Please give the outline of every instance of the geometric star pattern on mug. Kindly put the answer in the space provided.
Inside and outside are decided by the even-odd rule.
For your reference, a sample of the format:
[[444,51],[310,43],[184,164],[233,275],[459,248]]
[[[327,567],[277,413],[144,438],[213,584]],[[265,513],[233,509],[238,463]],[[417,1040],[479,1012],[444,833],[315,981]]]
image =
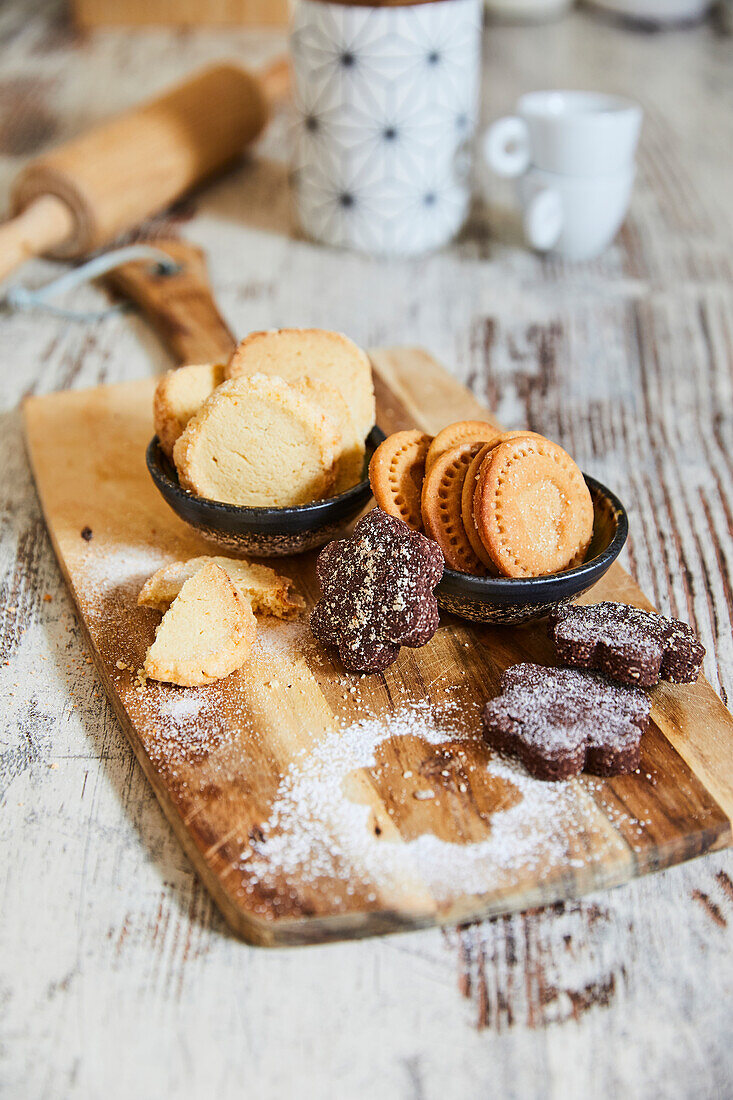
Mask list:
[[301,117],[295,158],[296,180],[302,221],[311,234],[336,244],[352,244],[373,251],[419,251],[452,235],[465,214],[468,198],[465,168],[467,139],[473,131],[478,85],[477,21],[480,8],[477,0],[458,0],[413,6],[372,9],[303,0],[296,11],[292,35],[297,107]]

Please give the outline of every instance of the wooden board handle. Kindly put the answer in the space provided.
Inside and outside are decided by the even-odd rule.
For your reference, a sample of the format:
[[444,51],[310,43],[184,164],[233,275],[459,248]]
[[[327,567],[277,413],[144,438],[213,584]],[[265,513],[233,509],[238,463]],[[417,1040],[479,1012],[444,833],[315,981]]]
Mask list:
[[138,261],[123,265],[104,278],[107,284],[138,304],[151,322],[179,364],[227,362],[236,344],[234,337],[217,309],[208,279],[203,251],[188,242],[155,239],[155,247],[168,253],[181,267],[179,274],[167,275],[158,273],[148,261]]

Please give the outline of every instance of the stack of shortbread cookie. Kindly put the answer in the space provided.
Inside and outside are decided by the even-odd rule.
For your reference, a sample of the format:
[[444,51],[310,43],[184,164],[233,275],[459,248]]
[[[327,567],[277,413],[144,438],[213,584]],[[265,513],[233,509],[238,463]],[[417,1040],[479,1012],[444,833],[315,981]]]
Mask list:
[[500,575],[519,578],[553,574],[583,562],[592,536],[594,516],[591,496],[582,474],[568,453],[539,434],[527,431],[497,432],[484,421],[461,421],[447,426],[434,438],[418,430],[402,431],[389,436],[373,454],[369,472],[373,495],[381,508],[437,541],[450,568],[473,575]]
[[153,421],[162,448],[174,461],[182,487],[199,496],[236,505],[254,507],[291,507],[344,492],[362,479],[366,438],[375,422],[375,402],[370,363],[365,353],[343,334],[317,329],[285,329],[251,334],[240,343],[227,365],[190,365],[167,373],[156,387]]

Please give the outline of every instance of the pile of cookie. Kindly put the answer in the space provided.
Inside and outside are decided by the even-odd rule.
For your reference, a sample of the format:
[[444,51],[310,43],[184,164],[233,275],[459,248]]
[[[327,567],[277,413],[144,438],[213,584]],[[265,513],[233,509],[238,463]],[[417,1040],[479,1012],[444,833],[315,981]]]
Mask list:
[[537,433],[519,430],[498,433],[488,422],[471,420],[452,423],[434,437],[418,430],[402,431],[389,436],[373,454],[369,471],[371,488],[378,505],[387,513],[405,521],[413,530],[424,532],[440,546],[449,568],[475,576],[494,575],[519,578],[554,574],[583,562],[593,533],[594,512],[591,496],[580,469],[565,450]]
[[362,480],[365,454],[365,440],[375,423],[375,401],[370,363],[365,353],[343,334],[320,329],[285,329],[252,333],[239,344],[228,363],[184,366],[165,375],[157,386],[154,399],[154,425],[162,449],[175,464],[181,486],[197,496],[246,507],[290,507],[342,493]]
[[566,780],[585,770],[595,775],[608,776],[630,773],[639,767],[642,735],[649,722],[652,701],[645,690],[664,680],[673,683],[692,683],[699,677],[705,650],[687,623],[620,603],[604,602],[588,606],[560,606],[549,617],[548,632],[558,658],[571,668],[556,668],[527,663],[512,666],[503,673],[500,694],[486,704],[483,714],[484,739],[496,749],[516,755],[534,777],[546,780]]
[[[502,676],[500,693],[486,704],[483,713],[483,737],[495,749],[517,756],[534,777],[545,780],[566,780],[585,770],[602,777],[630,773],[639,767],[642,735],[649,722],[652,701],[644,690],[663,681],[688,684],[698,679],[705,651],[688,624],[620,603],[605,602],[588,606],[557,606],[549,616],[548,632],[558,659],[570,668],[554,668],[526,662],[509,667]],[[322,593],[310,616],[311,632],[321,643],[336,650],[344,667],[351,672],[379,673],[396,661],[402,646],[417,648],[429,643],[440,623],[434,590],[442,575],[443,557],[439,544],[377,506],[359,521],[350,537],[329,543],[318,556],[317,573]]]

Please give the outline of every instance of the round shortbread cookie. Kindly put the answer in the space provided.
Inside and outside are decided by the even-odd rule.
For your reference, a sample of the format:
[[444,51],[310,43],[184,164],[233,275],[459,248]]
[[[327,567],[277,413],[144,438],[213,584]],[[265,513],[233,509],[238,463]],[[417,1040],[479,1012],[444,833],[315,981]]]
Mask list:
[[377,503],[387,514],[404,520],[413,530],[423,531],[421,504],[421,495],[425,469],[425,459],[432,437],[416,429],[396,432],[383,441],[373,454],[369,468],[369,478],[373,494]]
[[468,442],[482,442],[495,444],[506,441],[518,435],[526,435],[535,436],[536,433],[518,430],[499,432],[489,423],[477,420],[467,420],[453,423],[445,428],[435,436],[427,455],[426,462],[426,473],[430,471],[433,464],[441,453],[455,446]]
[[474,516],[474,494],[477,480],[482,463],[491,450],[500,443],[524,436],[532,438],[544,438],[535,433],[518,430],[514,430],[501,433],[482,447],[472,460],[463,483],[461,504],[464,529],[475,554],[484,565],[489,573],[496,575],[498,571],[497,567],[486,548],[482,542],[477,529]]
[[477,442],[488,442],[497,434],[496,430],[489,422],[477,420],[464,420],[449,424],[440,431],[434,438],[430,446],[426,459],[426,474],[429,472],[439,455],[461,444]]
[[593,528],[593,504],[582,474],[573,460],[561,447],[547,440],[523,436],[495,446],[483,460],[474,492],[474,517],[478,534],[501,574],[513,577],[541,576],[562,571],[589,544]]
[[156,386],[153,404],[154,425],[162,450],[171,458],[175,444],[189,421],[213,392],[224,380],[225,368],[222,364],[186,365],[165,373]]
[[334,482],[336,453],[341,441],[340,431],[317,403],[281,378],[263,375],[251,375],[230,380],[219,387],[192,419],[175,445],[174,458],[182,487],[202,497],[248,507],[292,507],[328,496]]
[[316,402],[331,419],[341,436],[341,442],[337,451],[335,480],[331,493],[337,495],[348,490],[361,481],[364,467],[365,445],[360,433],[357,429],[350,411],[340,392],[335,386],[310,376],[305,376],[291,382],[292,386]]
[[475,552],[464,528],[461,506],[463,483],[473,459],[485,446],[480,442],[462,444],[441,453],[425,477],[422,492],[422,513],[425,533],[437,542],[443,552],[447,566],[455,570],[472,575],[484,575],[487,569]]
[[474,495],[479,471],[484,460],[493,447],[493,443],[477,444],[478,449],[471,461],[462,484],[461,505],[462,521],[467,538],[476,556],[488,572],[495,575],[498,571],[491,557],[479,537],[474,518],[473,509]]
[[334,386],[340,391],[351,413],[361,439],[365,439],[374,425],[376,417],[371,365],[367,356],[356,344],[343,334],[321,329],[282,329],[250,333],[236,348],[226,368],[226,376],[230,378],[256,373],[279,376],[291,381],[303,376],[309,376]]

